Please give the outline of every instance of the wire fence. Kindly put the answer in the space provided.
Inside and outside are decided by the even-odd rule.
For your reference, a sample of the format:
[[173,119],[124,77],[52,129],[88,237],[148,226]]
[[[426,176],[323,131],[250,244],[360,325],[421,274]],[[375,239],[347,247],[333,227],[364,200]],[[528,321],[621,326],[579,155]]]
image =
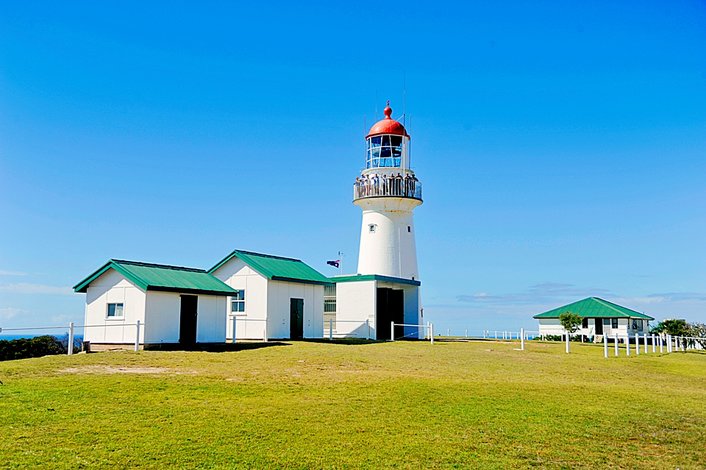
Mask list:
[[0,328],[0,334],[7,332],[12,332],[16,333],[20,332],[47,331],[62,332],[58,335],[52,336],[66,335],[68,339],[67,342],[67,355],[73,355],[77,346],[76,342],[77,336],[77,330],[83,330],[83,335],[80,335],[84,340],[80,342],[79,348],[86,352],[90,351],[90,342],[85,340],[86,331],[89,330],[93,333],[98,329],[109,329],[113,331],[120,327],[119,343],[132,345],[135,351],[139,350],[141,342],[144,338],[143,332],[145,323],[138,320],[134,323],[111,323],[91,325],[78,325],[71,321],[68,325],[62,326],[26,327],[4,328]]
[[[359,338],[390,341],[409,340],[427,340],[433,345],[435,341],[493,341],[518,342],[520,346],[519,350],[526,350],[526,341],[544,341],[564,343],[566,353],[571,353],[571,343],[579,341],[602,345],[604,357],[625,355],[626,356],[645,354],[665,353],[706,350],[706,337],[675,336],[667,334],[631,334],[595,335],[591,338],[578,334],[547,335],[535,330],[478,330],[464,329],[462,334],[447,328],[443,333],[435,331],[433,323],[419,324],[390,322],[388,331],[385,325],[376,325],[368,319],[362,320],[346,320],[329,318],[324,324],[323,337],[328,339]],[[77,333],[83,330],[83,340],[79,346],[82,350],[90,350],[90,342],[85,340],[87,332],[91,332],[90,338],[96,338],[102,329],[103,338],[112,338],[117,344],[130,345],[136,352],[144,342],[144,331],[145,323],[138,320],[134,323],[110,323],[90,325],[82,325],[71,323],[61,326],[48,326],[0,328],[0,333],[43,332],[57,332],[68,337],[67,348],[69,356],[75,352]],[[241,338],[268,341],[267,319],[254,319],[235,315],[230,318],[231,326],[230,339],[234,342]]]

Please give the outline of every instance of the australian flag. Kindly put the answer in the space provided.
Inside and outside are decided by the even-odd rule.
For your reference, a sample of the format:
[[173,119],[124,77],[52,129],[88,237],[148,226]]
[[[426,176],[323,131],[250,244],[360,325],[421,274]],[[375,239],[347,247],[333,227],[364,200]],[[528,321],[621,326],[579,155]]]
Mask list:
[[341,267],[340,266],[340,260],[330,260],[325,263],[328,265],[333,266],[337,268]]

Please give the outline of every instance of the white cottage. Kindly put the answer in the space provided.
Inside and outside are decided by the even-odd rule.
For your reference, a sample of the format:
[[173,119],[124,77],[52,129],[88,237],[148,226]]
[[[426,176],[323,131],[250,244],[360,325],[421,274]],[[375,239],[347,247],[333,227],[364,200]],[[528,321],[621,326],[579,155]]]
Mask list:
[[192,346],[196,343],[224,343],[226,339],[226,299],[236,292],[230,287],[204,270],[192,268],[119,260],[111,260],[75,286],[73,291],[86,294],[84,341],[90,341],[92,349],[106,349],[123,347],[135,344],[138,329],[136,323],[141,322],[139,344],[143,346],[167,344],[179,344],[185,347]]
[[319,338],[323,337],[324,286],[332,283],[328,278],[300,260],[296,259],[240,250],[235,250],[209,270],[210,274],[221,280],[235,291],[229,298],[227,337],[232,339],[234,326],[236,340],[245,339],[280,338],[284,339]]
[[574,313],[582,318],[582,325],[575,334],[589,336],[601,342],[604,334],[611,338],[616,335],[620,338],[649,332],[649,322],[655,318],[597,297],[590,297],[585,299],[544,312],[533,317],[539,321],[539,335],[563,335],[565,331],[560,322],[559,318],[562,313]]

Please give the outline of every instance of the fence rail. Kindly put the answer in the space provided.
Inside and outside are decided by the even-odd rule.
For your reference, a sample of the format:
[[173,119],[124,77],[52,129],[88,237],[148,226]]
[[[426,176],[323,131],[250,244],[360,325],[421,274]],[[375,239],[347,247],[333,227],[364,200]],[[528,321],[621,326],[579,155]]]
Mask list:
[[[529,340],[546,340],[560,335],[547,335],[535,330],[520,329],[519,331],[501,330],[473,330],[465,329],[462,335],[453,335],[451,329],[447,329],[445,337],[435,331],[433,323],[420,324],[390,323],[390,338],[380,338],[369,318],[363,321],[355,320],[329,319],[325,324],[322,332],[329,340],[354,337],[363,337],[369,340],[374,338],[392,340],[413,338],[421,339],[418,331],[422,330],[422,337],[433,344],[435,339],[454,340],[520,341],[520,350],[525,350],[525,342]],[[671,353],[677,351],[706,350],[706,337],[676,336],[665,334],[616,334],[610,335],[600,335],[604,357],[609,358],[609,343],[613,342],[613,355],[617,357],[620,353],[621,344],[626,356],[655,353]],[[134,351],[139,350],[142,329],[146,324],[138,320],[134,323],[110,323],[91,325],[77,325],[72,322],[63,326],[48,326],[0,328],[0,332],[63,330],[68,332],[68,345],[67,350],[69,355],[74,353],[75,329],[102,328],[134,328]],[[233,315],[230,320],[233,328],[233,341],[235,341],[238,323],[264,323],[262,330],[262,339],[268,342],[267,319],[256,319]],[[570,338],[585,337],[580,334],[563,333],[560,337],[565,346],[565,353],[571,353]],[[355,325],[355,328],[342,328],[338,326]],[[396,335],[396,329],[402,329],[402,335]]]

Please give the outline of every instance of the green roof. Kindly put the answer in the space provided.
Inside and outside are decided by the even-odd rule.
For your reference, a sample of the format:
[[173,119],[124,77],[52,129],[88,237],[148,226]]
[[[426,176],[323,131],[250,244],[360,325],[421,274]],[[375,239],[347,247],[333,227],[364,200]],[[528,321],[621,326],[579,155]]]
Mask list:
[[373,281],[379,281],[420,286],[421,282],[417,280],[380,275],[365,275],[358,274],[354,275],[333,276],[330,281],[335,283],[346,282]]
[[107,271],[113,269],[122,275],[128,280],[142,290],[165,291],[188,293],[218,295],[230,295],[236,293],[233,289],[203,269],[190,268],[130,261],[112,259],[74,287],[74,292],[86,292],[89,284]]
[[296,282],[315,284],[330,284],[331,280],[308,265],[298,259],[277,256],[240,250],[235,250],[209,270],[209,273],[213,273],[227,262],[234,258],[240,259],[251,268],[268,279],[272,280]]
[[576,314],[583,318],[633,318],[650,320],[654,320],[654,318],[630,309],[596,297],[591,297],[560,307],[559,307],[534,316],[535,319],[559,318],[560,315],[567,312]]

